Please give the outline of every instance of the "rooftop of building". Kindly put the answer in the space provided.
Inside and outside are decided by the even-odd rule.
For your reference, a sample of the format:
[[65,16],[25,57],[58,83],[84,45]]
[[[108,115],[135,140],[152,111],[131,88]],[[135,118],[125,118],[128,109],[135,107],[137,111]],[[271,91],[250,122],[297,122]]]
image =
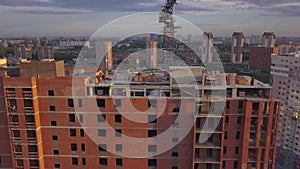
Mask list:
[[285,54],[273,55],[274,56],[279,56],[292,57],[300,58],[300,51],[296,51],[298,52],[289,53]]

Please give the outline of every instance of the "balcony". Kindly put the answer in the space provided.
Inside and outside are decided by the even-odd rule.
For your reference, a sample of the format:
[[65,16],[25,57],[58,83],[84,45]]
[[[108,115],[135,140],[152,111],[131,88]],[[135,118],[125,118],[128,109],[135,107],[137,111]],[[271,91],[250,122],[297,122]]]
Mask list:
[[16,97],[16,92],[14,91],[6,91],[6,94],[5,92],[6,97]]
[[22,96],[23,94],[23,98],[32,98],[32,93],[31,92],[29,93],[24,93],[23,91]]
[[34,108],[32,107],[24,107],[24,110],[26,114],[34,114]]
[[195,163],[194,165],[194,169],[220,169],[220,165],[218,164],[204,164],[200,163],[199,165],[199,163]]
[[221,150],[217,149],[198,149],[198,147],[195,151],[195,162],[200,163],[205,163],[216,164],[220,164],[221,154]]
[[19,137],[12,137],[12,143],[15,144],[20,144],[21,142],[21,138]]

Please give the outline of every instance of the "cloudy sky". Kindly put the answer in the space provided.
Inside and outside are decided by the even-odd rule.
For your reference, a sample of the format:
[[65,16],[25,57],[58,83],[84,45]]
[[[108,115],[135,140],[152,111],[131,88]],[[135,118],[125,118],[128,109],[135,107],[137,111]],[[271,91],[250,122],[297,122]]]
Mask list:
[[[123,16],[140,12],[158,12],[166,0],[0,0],[0,37],[19,36],[89,36],[103,26],[111,21]],[[175,8],[175,14],[186,19],[199,27],[202,31],[210,31],[214,32],[215,36],[229,36],[235,31],[243,31],[246,35],[257,34],[261,34],[265,31],[273,31],[279,36],[300,36],[300,4],[299,0],[177,0],[178,4]]]

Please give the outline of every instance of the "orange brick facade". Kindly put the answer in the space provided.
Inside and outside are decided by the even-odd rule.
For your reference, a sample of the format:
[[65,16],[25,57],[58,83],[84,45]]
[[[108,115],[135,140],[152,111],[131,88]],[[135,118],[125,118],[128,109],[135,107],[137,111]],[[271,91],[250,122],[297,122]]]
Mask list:
[[[270,97],[260,98],[246,97],[247,93],[252,94],[259,91],[258,89],[228,88],[224,112],[220,114],[207,114],[210,109],[211,101],[201,101],[198,107],[192,100],[184,99],[180,106],[175,98],[167,97],[167,106],[163,107],[163,98],[151,98],[156,101],[156,108],[148,109],[150,100],[146,97],[119,98],[121,106],[117,108],[122,112],[132,112],[128,117],[133,116],[146,120],[151,112],[163,112],[156,122],[146,123],[138,123],[121,116],[121,120],[117,117],[118,111],[110,94],[105,92],[107,87],[103,88],[103,93],[97,94],[96,89],[87,85],[84,78],[76,78],[76,89],[72,88],[73,82],[73,77],[56,77],[48,78],[44,77],[36,78],[9,77],[0,79],[1,89],[1,137],[2,142],[0,152],[2,168],[67,168],[115,168],[130,169],[135,168],[142,169],[146,168],[171,169],[223,169],[247,169],[252,168],[265,169],[274,168],[275,148],[276,143],[279,112],[280,108],[278,103],[273,100],[270,89],[261,89]],[[121,131],[122,136],[138,138],[148,138],[150,130],[155,130],[158,135],[174,125],[174,119],[178,116],[175,109],[180,107],[186,118],[194,126],[187,134],[182,141],[178,141],[178,135],[169,136],[173,143],[178,144],[168,151],[152,158],[136,158],[119,156],[99,148],[98,144],[106,144],[108,150],[116,151],[117,147],[114,141],[109,142],[103,138],[104,142],[95,142],[85,127],[90,124],[98,124],[97,119],[98,109],[105,115],[105,123],[110,125],[114,129],[109,129],[99,123],[98,128],[106,131],[106,137],[116,139],[117,131]],[[202,130],[206,121],[219,124],[215,130]],[[199,143],[199,134],[209,134],[209,139],[203,143]],[[246,92],[246,96],[232,97],[237,90]],[[155,142],[141,142],[147,151],[147,145],[156,144]],[[105,100],[102,106],[97,105],[97,99]],[[129,103],[133,105],[137,112],[133,112],[128,107]],[[129,149],[124,144],[121,149],[124,153]],[[147,111],[149,114],[137,114],[135,113]],[[195,109],[200,111],[194,116]]]

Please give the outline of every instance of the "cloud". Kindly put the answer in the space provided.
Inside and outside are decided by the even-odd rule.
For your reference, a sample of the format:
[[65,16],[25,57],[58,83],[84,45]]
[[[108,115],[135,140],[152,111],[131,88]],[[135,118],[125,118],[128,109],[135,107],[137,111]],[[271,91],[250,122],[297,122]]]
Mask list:
[[267,16],[283,16],[296,17],[300,17],[300,6],[296,6],[292,5],[294,6],[277,6],[269,8],[267,8],[265,12],[262,13],[262,15]]
[[88,10],[74,9],[70,9],[55,7],[50,7],[32,6],[4,6],[0,5],[0,13],[7,13],[11,12],[15,13],[32,14],[85,14],[90,13],[92,12]]

